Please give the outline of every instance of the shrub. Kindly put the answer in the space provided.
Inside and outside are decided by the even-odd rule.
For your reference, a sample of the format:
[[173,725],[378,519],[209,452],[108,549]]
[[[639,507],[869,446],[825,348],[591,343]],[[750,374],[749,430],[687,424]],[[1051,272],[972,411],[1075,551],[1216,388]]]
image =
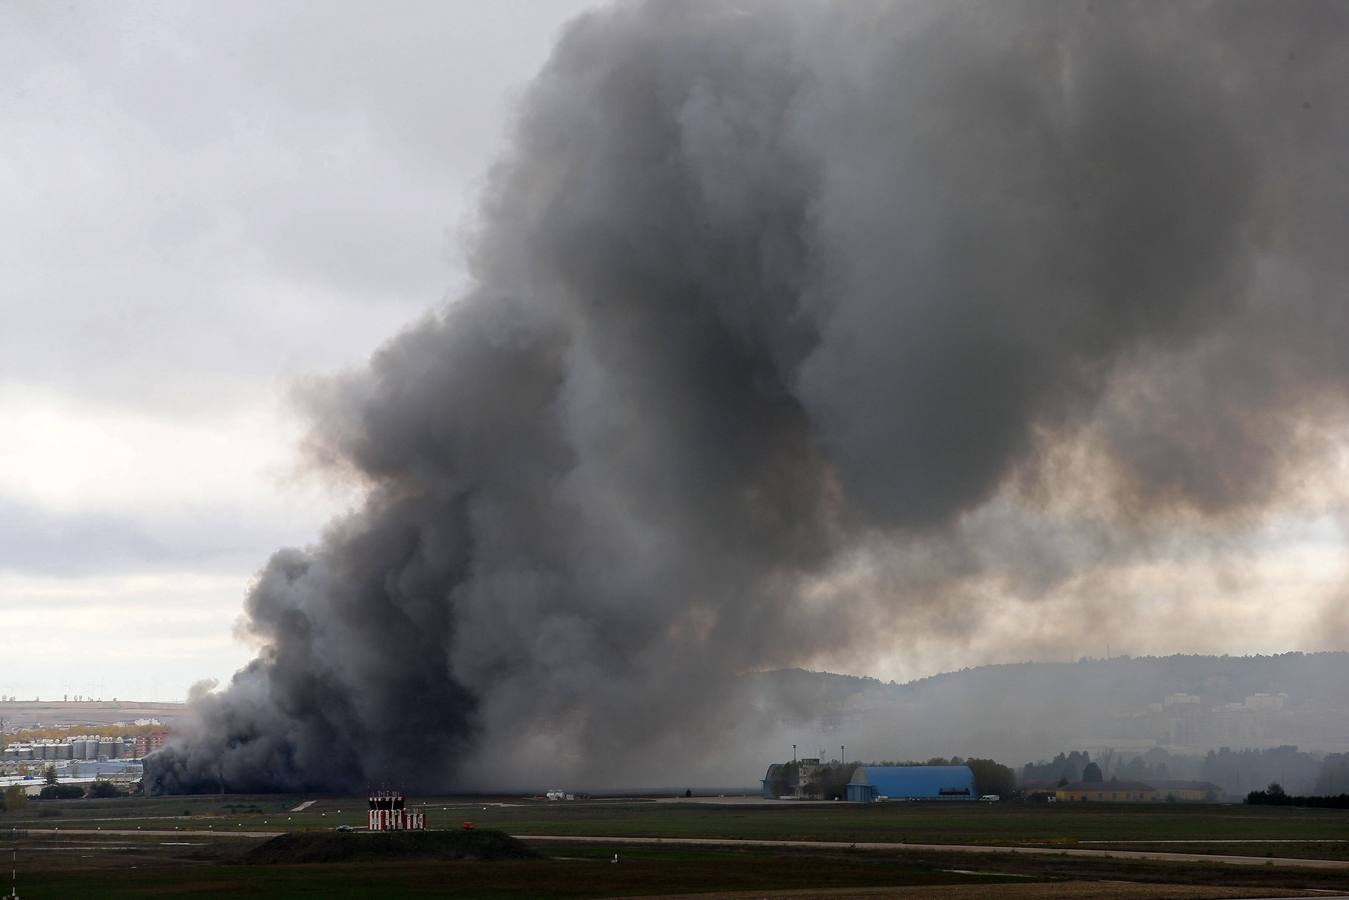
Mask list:
[[75,799],[84,797],[84,789],[78,785],[68,784],[44,785],[40,792],[39,798],[44,800],[55,799]]
[[20,811],[26,806],[28,799],[27,793],[23,787],[18,785],[12,785],[4,789],[3,796],[3,808],[8,811]]
[[112,782],[104,781],[97,781],[88,786],[87,797],[101,799],[118,797],[123,795],[122,791]]

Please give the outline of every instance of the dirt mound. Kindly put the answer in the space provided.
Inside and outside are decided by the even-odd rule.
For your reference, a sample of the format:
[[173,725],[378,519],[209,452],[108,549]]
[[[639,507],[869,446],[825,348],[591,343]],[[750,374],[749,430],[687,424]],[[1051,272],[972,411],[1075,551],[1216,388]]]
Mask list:
[[435,831],[376,833],[303,832],[282,834],[245,853],[240,861],[247,864],[286,864],[379,861],[408,859],[465,860],[525,859],[537,856],[527,845],[505,833],[491,830],[453,831]]

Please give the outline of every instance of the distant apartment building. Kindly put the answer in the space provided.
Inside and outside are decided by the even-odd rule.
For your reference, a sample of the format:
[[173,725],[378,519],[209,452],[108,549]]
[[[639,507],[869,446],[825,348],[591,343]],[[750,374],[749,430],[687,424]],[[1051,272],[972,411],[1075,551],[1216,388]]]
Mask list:
[[169,733],[161,731],[136,736],[134,742],[133,755],[137,757],[144,757],[150,753],[163,748]]

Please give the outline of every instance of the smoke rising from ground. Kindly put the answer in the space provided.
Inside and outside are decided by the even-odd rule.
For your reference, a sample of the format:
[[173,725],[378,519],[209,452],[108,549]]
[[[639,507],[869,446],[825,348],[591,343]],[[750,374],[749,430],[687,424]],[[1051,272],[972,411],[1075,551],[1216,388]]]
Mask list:
[[367,488],[365,505],[332,525],[313,548],[278,551],[249,592],[244,629],[262,649],[226,690],[200,700],[197,730],[159,757],[152,777],[160,789],[352,788],[393,778],[409,788],[540,783],[565,777],[593,785],[648,782],[653,760],[679,760],[682,773],[710,772],[775,712],[756,708],[739,674],[878,647],[966,639],[1005,602],[1080,591],[1084,604],[1130,583],[1123,574],[1162,555],[1224,570],[1267,516],[1330,501],[1323,475],[1343,450],[1349,309],[1343,297],[1349,185],[1338,175],[1349,135],[1347,11],[1335,4],[791,3],[694,4],[654,2],[603,9],[573,22],[523,102],[511,150],[494,171],[472,240],[473,290],[383,346],[366,369],[308,388],[314,459]]

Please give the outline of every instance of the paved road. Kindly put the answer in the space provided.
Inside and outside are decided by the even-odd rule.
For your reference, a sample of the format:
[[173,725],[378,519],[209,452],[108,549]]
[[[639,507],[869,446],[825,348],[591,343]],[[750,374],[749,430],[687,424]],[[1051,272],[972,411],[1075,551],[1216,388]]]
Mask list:
[[581,843],[650,844],[719,846],[797,847],[822,849],[909,850],[985,854],[1014,854],[1215,863],[1238,865],[1271,865],[1349,871],[1349,860],[1261,857],[1157,851],[1124,851],[1118,850],[931,844],[888,842],[841,842],[729,839],[536,835],[535,835],[515,834],[516,838],[526,841],[551,841]]

